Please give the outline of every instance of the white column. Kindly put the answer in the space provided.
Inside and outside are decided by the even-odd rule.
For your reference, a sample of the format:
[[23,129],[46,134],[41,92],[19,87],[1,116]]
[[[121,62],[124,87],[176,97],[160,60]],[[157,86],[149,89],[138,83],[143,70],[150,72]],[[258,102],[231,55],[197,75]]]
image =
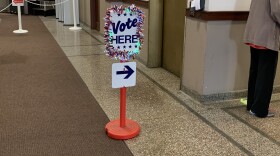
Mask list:
[[[59,5],[55,5],[56,15],[56,19],[59,19]],[[59,1],[60,0],[55,0],[55,4],[57,4]]]
[[[63,4],[59,4],[59,21],[63,22],[64,20],[64,7],[65,3],[61,3]],[[62,2],[62,0],[57,1],[60,2]],[[67,1],[66,3],[68,3]]]
[[[73,9],[73,1],[71,0],[67,2],[66,2],[64,6],[64,25],[74,25]],[[75,9],[76,7],[75,11],[77,24],[79,24],[79,11],[76,10],[78,10],[77,6],[78,7],[77,1],[75,0]]]
[[79,15],[78,11],[79,12],[78,8],[77,10],[78,6],[77,8],[78,4],[77,6],[78,0],[72,0],[73,4],[72,3],[73,7],[73,21],[74,27],[68,28],[71,30],[81,30],[82,28],[77,26],[77,15]]

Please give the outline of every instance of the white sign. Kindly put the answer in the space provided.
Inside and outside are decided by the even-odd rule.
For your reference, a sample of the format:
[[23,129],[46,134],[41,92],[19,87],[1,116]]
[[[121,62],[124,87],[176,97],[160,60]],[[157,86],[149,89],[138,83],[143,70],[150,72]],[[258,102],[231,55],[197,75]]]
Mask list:
[[24,0],[12,0],[12,6],[24,6]]
[[137,14],[128,13],[124,12],[123,14],[119,14],[115,12],[114,12],[111,14],[112,18],[112,23],[110,26],[110,28],[113,32],[111,38],[112,36],[112,43],[111,45],[115,48],[113,49],[117,49],[121,51],[135,51],[136,49],[138,50],[139,48],[137,44],[139,42],[139,38],[137,34],[137,30],[138,16]]
[[136,85],[136,62],[127,62],[125,63],[116,63],[112,64],[112,88],[118,88],[127,87],[131,87]]
[[123,61],[128,61],[135,58],[135,56],[139,54],[143,41],[144,37],[142,28],[144,23],[144,14],[139,8],[133,5],[127,7],[119,6],[113,6],[107,9],[106,15],[104,19],[105,19],[104,34],[104,38],[106,45],[105,51],[109,57]]

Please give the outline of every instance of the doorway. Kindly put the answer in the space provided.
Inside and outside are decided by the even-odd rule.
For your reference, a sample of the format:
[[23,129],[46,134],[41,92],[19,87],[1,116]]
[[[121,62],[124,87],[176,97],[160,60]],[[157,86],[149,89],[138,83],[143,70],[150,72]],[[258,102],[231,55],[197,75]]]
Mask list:
[[99,31],[100,29],[100,24],[99,19],[100,21],[99,8],[99,0],[90,0],[90,4],[91,16],[91,29],[94,29]]

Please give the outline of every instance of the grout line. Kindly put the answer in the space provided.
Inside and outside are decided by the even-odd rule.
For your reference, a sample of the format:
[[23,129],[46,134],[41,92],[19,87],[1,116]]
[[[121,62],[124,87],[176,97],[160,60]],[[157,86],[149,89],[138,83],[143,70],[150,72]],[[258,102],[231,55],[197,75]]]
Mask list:
[[[90,46],[99,45],[103,45],[101,44],[96,43],[98,44],[86,45],[60,45],[60,47],[72,47],[85,46]],[[58,41],[58,43],[59,43],[59,42]]]
[[169,91],[169,90],[165,88],[149,76],[141,70],[142,69],[137,68],[139,72],[143,74],[145,76],[151,81],[155,84],[161,89],[176,100],[177,101],[186,108],[192,113],[196,116],[213,129],[228,140],[230,142],[242,151],[248,155],[252,155],[253,156],[253,153],[252,153],[236,141],[231,137],[217,127],[209,121],[204,117],[197,112],[189,106],[185,104],[186,103],[174,94]]
[[229,109],[240,108],[245,106],[234,106],[236,107],[222,108],[226,113],[227,113],[235,118],[246,125],[251,128],[258,133],[264,137],[268,139],[272,142],[279,146],[280,146],[280,142],[279,142],[275,139],[268,135],[264,132],[258,128],[245,121],[245,120],[241,118],[235,114],[229,111],[231,110]]
[[[100,40],[92,34],[85,30],[85,29],[81,29],[88,34],[99,42],[101,43],[99,44],[106,44],[104,42]],[[101,37],[102,37],[102,36],[101,35]]]

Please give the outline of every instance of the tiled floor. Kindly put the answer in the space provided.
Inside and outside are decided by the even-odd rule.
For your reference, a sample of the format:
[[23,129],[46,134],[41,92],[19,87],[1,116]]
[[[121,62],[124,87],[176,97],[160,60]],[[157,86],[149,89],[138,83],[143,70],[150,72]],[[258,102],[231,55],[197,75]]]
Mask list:
[[[247,114],[244,107],[236,100],[223,102],[207,105],[200,104],[179,90],[180,79],[161,68],[148,69],[142,64],[137,61],[137,86],[128,88],[127,95],[127,117],[137,121],[141,126],[141,132],[139,136],[130,140],[125,141],[135,156],[162,155],[241,155],[280,155],[279,134],[279,115],[272,119],[257,119]],[[53,17],[40,17],[59,44],[96,99],[110,119],[116,119],[119,115],[119,90],[111,88],[111,65],[115,62],[103,54],[104,48],[104,44],[102,40],[102,35],[83,26],[84,30],[75,32],[69,30],[68,27],[59,22]],[[273,99],[277,102],[272,104],[276,111],[280,113],[278,95],[274,95]]]

